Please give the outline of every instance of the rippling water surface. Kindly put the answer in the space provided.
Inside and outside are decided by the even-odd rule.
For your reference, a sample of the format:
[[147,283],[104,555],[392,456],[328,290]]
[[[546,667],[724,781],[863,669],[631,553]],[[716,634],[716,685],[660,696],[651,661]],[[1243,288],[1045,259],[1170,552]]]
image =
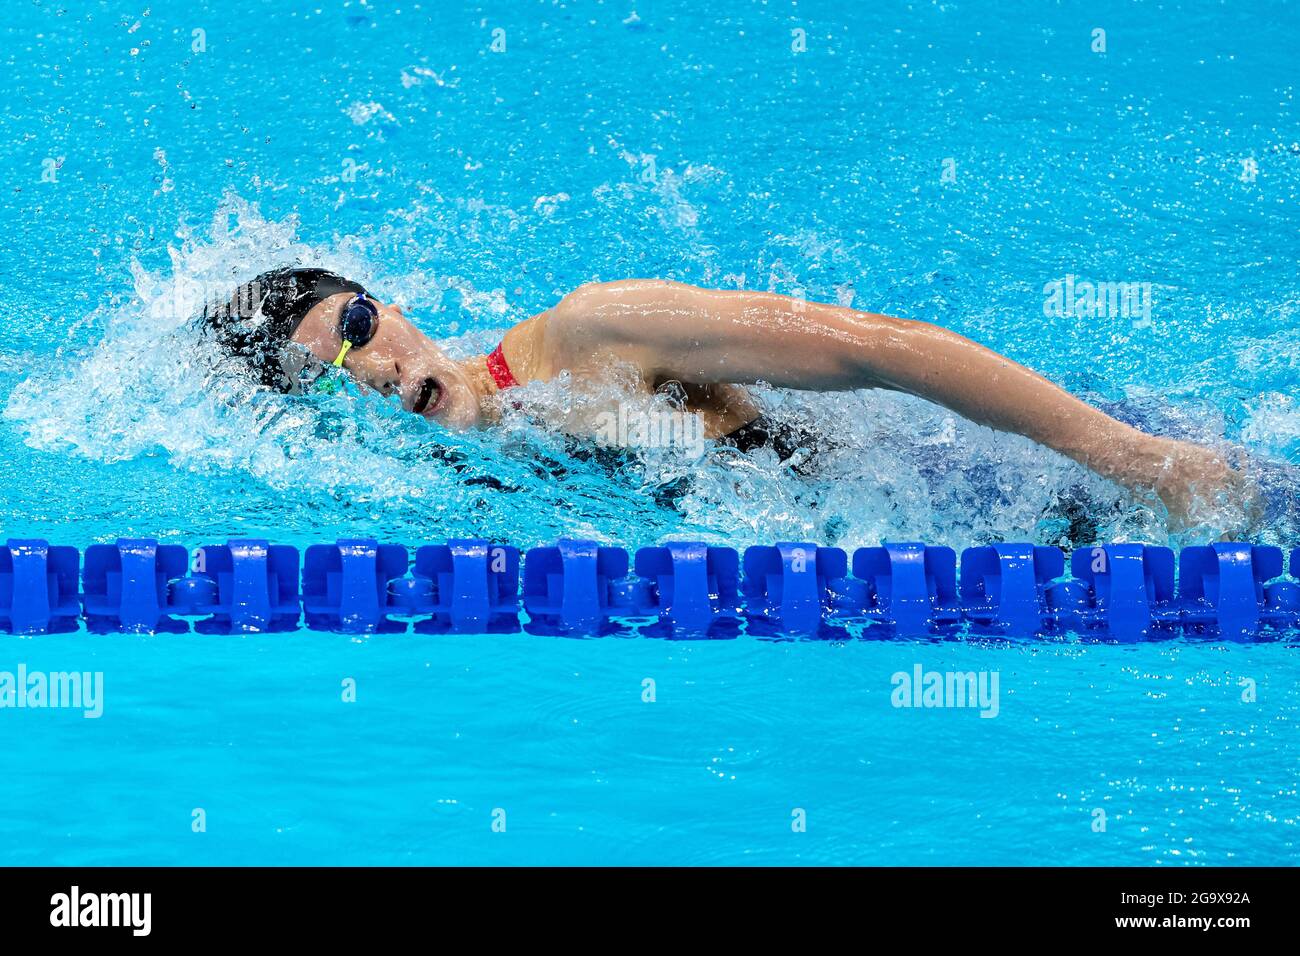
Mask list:
[[[1293,468],[1300,463],[1300,411],[1296,406],[1300,159],[1293,64],[1300,23],[1287,5],[720,3],[320,4],[296,11],[239,0],[217,4],[22,4],[1,23],[0,156],[10,179],[0,217],[0,532],[79,544],[141,534],[190,545],[256,534],[296,544],[360,533],[411,544],[473,534],[528,546],[569,533],[635,546],[680,536],[741,546],[795,537],[851,548],[889,538],[963,545],[1001,539],[1063,541],[1074,501],[1100,537],[1176,544],[1214,539],[1232,513],[1171,539],[1159,510],[1024,440],[971,425],[917,399],[872,392],[819,396],[762,391],[774,413],[812,423],[837,445],[809,480],[762,456],[647,454],[613,469],[570,457],[558,436],[521,419],[497,432],[454,437],[375,398],[274,399],[211,380],[187,321],[199,300],[281,261],[324,263],[403,303],[420,326],[458,352],[486,351],[506,328],[586,281],[645,276],[776,291],[938,322],[990,345],[1143,428],[1247,449],[1266,473],[1273,517],[1261,539],[1296,545]],[[0,668],[103,671],[106,712],[96,721],[65,711],[0,711],[0,859],[9,862],[579,862],[1294,863],[1299,671],[1291,643],[1107,646],[548,639],[530,636],[348,638],[308,632],[243,638],[73,635],[0,639]],[[892,707],[891,676],[915,667],[999,674],[999,715]],[[1044,315],[1045,286],[1065,278],[1151,284],[1149,316]],[[562,410],[564,391],[541,386],[529,400]],[[207,810],[208,832],[190,832],[193,809]],[[357,681],[356,703],[340,701],[344,679]]]

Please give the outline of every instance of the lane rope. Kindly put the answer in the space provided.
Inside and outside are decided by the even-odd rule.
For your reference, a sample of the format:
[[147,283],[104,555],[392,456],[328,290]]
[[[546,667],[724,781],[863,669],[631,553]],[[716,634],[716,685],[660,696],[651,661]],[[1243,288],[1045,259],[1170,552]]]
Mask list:
[[235,633],[308,629],[352,632],[402,631],[412,622],[417,633],[527,631],[592,636],[625,626],[679,636],[726,636],[740,632],[779,636],[841,636],[856,623],[866,636],[1090,637],[1117,642],[1185,635],[1245,640],[1300,628],[1300,547],[1286,554],[1278,546],[1228,543],[1173,549],[1139,544],[1106,544],[1065,554],[1057,547],[1008,542],[955,550],[918,543],[891,543],[853,550],[790,542],[736,549],[693,541],[674,541],[636,551],[588,540],[566,539],[525,551],[484,540],[456,540],[414,548],[367,539],[344,539],[299,549],[261,539],[236,539],[195,549],[149,539],[125,538],[80,549],[35,539],[10,539],[0,550],[0,630],[17,635],[69,631],[84,625],[91,631]]

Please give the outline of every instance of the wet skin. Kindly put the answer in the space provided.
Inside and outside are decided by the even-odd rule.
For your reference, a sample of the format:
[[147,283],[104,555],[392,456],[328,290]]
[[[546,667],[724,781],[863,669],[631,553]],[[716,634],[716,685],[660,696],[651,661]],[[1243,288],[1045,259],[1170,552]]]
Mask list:
[[[464,361],[453,360],[405,317],[401,307],[370,299],[378,308],[379,318],[373,338],[364,346],[350,349],[342,366],[357,382],[386,396],[398,395],[404,409],[437,420],[448,427],[461,430],[485,424],[484,399],[495,390],[482,357]],[[353,297],[352,293],[341,293],[323,300],[310,310],[297,329],[292,340],[306,347],[325,364],[333,361],[342,347],[338,324],[340,312]]]
[[[1154,493],[1163,501],[1175,526],[1188,524],[1203,501],[1249,501],[1253,489],[1213,449],[1147,434],[1114,419],[1023,366],[955,333],[934,325],[760,292],[708,290],[661,280],[630,280],[581,286],[551,309],[511,327],[501,343],[508,365],[519,382],[550,380],[565,370],[577,380],[600,381],[615,368],[639,370],[642,388],[652,390],[668,380],[682,383],[689,409],[703,415],[707,436],[720,437],[754,418],[758,409],[743,386],[759,382],[786,388],[825,391],[883,388],[913,393],[987,427],[1024,435],[1139,493]],[[458,430],[495,422],[496,388],[483,355],[455,361],[408,321],[399,307],[376,302],[380,315],[374,339],[346,355],[343,367],[359,382],[383,394],[399,396],[403,407]],[[352,295],[343,293],[322,301],[308,313],[293,338],[325,363],[339,353],[338,315]]]

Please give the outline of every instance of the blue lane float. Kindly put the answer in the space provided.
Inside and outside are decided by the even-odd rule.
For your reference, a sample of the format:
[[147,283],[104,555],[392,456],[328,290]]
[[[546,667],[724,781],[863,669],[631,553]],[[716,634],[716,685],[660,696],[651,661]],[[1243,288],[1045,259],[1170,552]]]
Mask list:
[[510,631],[517,630],[520,557],[517,549],[478,540],[451,540],[445,545],[431,545],[417,548],[413,577],[389,582],[394,591],[415,595],[410,604],[415,615],[429,615],[436,629],[465,633]]
[[720,627],[724,628],[740,620],[740,572],[737,552],[732,548],[710,546],[700,542],[668,542],[659,547],[642,548],[637,552],[633,568],[639,584],[628,591],[634,596],[634,610],[638,614],[656,618],[668,633],[705,635]]
[[1059,548],[1021,544],[997,544],[966,549],[962,554],[959,592],[962,599],[964,618],[984,632],[1020,637],[1031,636],[1051,629],[1047,593],[1049,584],[1064,574],[1064,555]]
[[294,547],[270,544],[263,539],[231,540],[227,545],[208,545],[197,550],[190,575],[171,582],[169,607],[176,613],[190,616],[211,615],[212,630],[246,631],[251,632],[290,630],[296,627],[300,611],[299,574],[299,553]]
[[185,629],[185,624],[171,616],[177,609],[172,604],[168,582],[184,576],[188,570],[189,554],[183,546],[158,543],[151,539],[121,538],[114,544],[94,544],[85,550],[81,598],[88,625],[92,630],[120,630],[128,632],[172,631]]
[[[918,634],[941,633],[961,623],[962,611],[958,596],[955,553],[951,548],[913,543],[888,543],[878,547],[861,548],[854,553],[852,564],[853,578],[860,582],[863,594],[860,604],[863,614],[897,634]],[[847,582],[844,590],[851,592],[852,582]],[[850,606],[850,613],[857,612],[857,606]]]
[[0,553],[0,623],[13,633],[26,634],[44,633],[73,627],[82,612],[78,588],[80,554],[74,547],[52,546],[41,540],[11,539]]
[[854,626],[863,637],[955,636],[1140,641],[1184,635],[1241,641],[1300,630],[1300,549],[1222,542],[1182,550],[1126,543],[1105,544],[1064,555],[1058,548],[1010,543],[967,548],[959,557],[948,547],[892,542],[848,552],[807,542],[782,542],[737,550],[701,542],[673,541],[635,551],[589,540],[565,539],[526,551],[482,540],[458,539],[415,549],[363,538],[297,548],[260,539],[239,539],[195,549],[138,537],[77,549],[34,539],[10,539],[0,550],[0,632],[25,635],[75,630],[83,620],[91,631],[251,633],[309,628],[354,633],[397,631],[474,633],[528,632],[591,635],[636,628],[650,635],[725,637],[746,628],[754,635],[846,637]]
[[776,629],[795,634],[812,634],[820,632],[829,609],[833,608],[839,596],[843,602],[844,583],[848,576],[848,557],[842,549],[807,543],[779,543],[774,546],[754,546],[746,549],[743,562],[744,574],[742,589],[746,608],[752,618],[769,624]]
[[401,601],[391,593],[390,582],[406,575],[409,562],[406,548],[400,545],[381,544],[372,539],[341,539],[335,543],[310,545],[305,552],[302,573],[302,606],[308,627],[349,632],[384,629],[391,615],[399,614],[403,610]]
[[611,619],[621,613],[631,613],[633,603],[626,589],[617,586],[628,577],[628,554],[623,548],[603,546],[594,541],[561,539],[554,546],[533,548],[527,552],[524,568],[523,599],[524,607],[531,619],[543,628],[566,632],[600,633]]
[[1221,634],[1247,636],[1255,632],[1268,615],[1266,594],[1268,582],[1282,575],[1284,562],[1281,549],[1276,547],[1217,543],[1211,546],[1188,547],[1179,556],[1179,583],[1181,596],[1186,604],[1184,623],[1190,628],[1211,630],[1217,629]]
[[1060,582],[1052,593],[1057,629],[1106,636],[1122,641],[1140,640],[1150,636],[1171,635],[1179,621],[1180,611],[1175,600],[1175,557],[1172,549],[1138,544],[1112,544],[1073,553],[1070,572],[1077,581]]

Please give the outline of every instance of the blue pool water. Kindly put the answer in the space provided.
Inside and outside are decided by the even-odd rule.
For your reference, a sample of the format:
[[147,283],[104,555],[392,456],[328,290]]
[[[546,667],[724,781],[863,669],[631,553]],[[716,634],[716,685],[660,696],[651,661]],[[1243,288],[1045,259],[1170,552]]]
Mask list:
[[[503,330],[585,281],[647,276],[797,294],[940,323],[1010,355],[1119,416],[1166,434],[1245,447],[1270,470],[1277,517],[1259,540],[1300,544],[1287,506],[1299,457],[1300,157],[1294,66],[1300,23],[1285,4],[647,3],[234,3],[23,3],[1,22],[0,153],[9,176],[0,221],[0,534],[80,544],[139,534],[190,545],[258,534],[296,545],[358,534],[411,544],[477,535],[528,547],[566,533],[634,546],[684,536],[737,546],[794,538],[853,548],[890,537],[960,546],[997,540],[1061,541],[1060,499],[1082,501],[1101,538],[1175,544],[1213,540],[1236,516],[1223,512],[1174,539],[1158,510],[1024,440],[976,427],[915,399],[871,392],[826,397],[762,391],[764,404],[817,423],[838,445],[815,480],[783,471],[774,458],[645,453],[613,472],[569,457],[557,435],[519,420],[503,431],[454,437],[377,399],[342,395],[294,403],[207,381],[187,323],[195,302],[272,263],[318,261],[364,281],[456,351],[490,349]],[[1300,671],[1293,643],[1164,642],[1125,647],[1056,642],[565,639],[518,635],[353,637],[309,632],[247,636],[0,635],[0,669],[102,671],[105,713],[92,721],[71,710],[0,710],[0,863],[1296,863]],[[998,714],[892,706],[892,675],[915,668],[998,675]],[[1046,285],[1065,278],[1150,284],[1148,315],[1045,314]],[[666,506],[653,493],[691,474],[685,496]],[[534,405],[563,409],[563,392],[541,387]],[[435,453],[450,446],[466,465],[453,471]]]

